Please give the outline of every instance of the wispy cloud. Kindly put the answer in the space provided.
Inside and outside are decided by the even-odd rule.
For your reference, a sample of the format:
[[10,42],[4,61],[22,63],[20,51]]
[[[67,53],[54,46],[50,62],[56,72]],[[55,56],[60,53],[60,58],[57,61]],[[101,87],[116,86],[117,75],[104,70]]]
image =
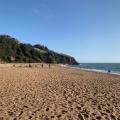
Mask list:
[[32,10],[34,14],[39,14],[39,9],[37,8],[33,8]]
[[41,2],[40,7],[47,7],[47,4],[43,3],[42,4]]
[[47,8],[47,5],[45,3],[41,3],[40,5],[39,3],[39,7],[35,7],[32,9],[33,13],[37,14],[40,13],[40,10],[43,10]]
[[49,14],[44,15],[44,18],[53,18],[55,15],[51,13],[47,13]]
[[52,12],[43,10],[41,10],[38,8],[33,8],[32,10],[33,14],[37,16],[38,17],[40,17],[44,19],[50,19],[54,17],[55,16]]

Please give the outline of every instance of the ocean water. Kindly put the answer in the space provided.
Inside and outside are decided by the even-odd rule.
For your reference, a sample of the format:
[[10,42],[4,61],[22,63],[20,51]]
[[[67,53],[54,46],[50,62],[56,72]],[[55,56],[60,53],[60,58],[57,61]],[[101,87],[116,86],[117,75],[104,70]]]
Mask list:
[[92,71],[102,72],[107,73],[109,71],[114,74],[120,74],[120,63],[82,63],[78,65],[70,65],[70,67],[73,67],[85,70]]

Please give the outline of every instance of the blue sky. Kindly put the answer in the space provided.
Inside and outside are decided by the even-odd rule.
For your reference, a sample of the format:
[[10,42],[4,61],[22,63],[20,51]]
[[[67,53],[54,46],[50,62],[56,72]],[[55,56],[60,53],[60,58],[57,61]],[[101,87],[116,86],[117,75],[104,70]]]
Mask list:
[[73,56],[80,62],[120,62],[120,0],[0,0],[0,34],[8,34],[16,38],[22,42],[34,44],[38,43],[46,45],[49,48],[55,51],[65,53]]

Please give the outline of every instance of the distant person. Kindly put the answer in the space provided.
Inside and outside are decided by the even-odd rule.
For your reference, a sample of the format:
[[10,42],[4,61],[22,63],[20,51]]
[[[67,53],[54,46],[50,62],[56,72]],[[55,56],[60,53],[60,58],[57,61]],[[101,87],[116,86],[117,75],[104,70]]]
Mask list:
[[29,67],[33,67],[32,66],[29,62]]
[[49,70],[51,68],[51,64],[49,64]]
[[108,73],[111,73],[111,70],[108,70]]
[[43,69],[43,64],[41,66]]
[[29,67],[33,67],[32,66],[31,63],[30,65],[31,61],[29,57]]

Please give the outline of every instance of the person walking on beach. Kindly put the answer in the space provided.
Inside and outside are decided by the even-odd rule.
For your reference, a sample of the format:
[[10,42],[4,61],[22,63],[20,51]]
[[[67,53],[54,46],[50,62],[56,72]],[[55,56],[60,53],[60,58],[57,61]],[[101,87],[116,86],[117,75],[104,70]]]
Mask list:
[[49,64],[49,70],[51,67],[50,62]]
[[41,66],[43,69],[43,64]]
[[108,73],[111,73],[111,70],[108,70]]
[[32,67],[30,57],[29,59],[29,67]]

